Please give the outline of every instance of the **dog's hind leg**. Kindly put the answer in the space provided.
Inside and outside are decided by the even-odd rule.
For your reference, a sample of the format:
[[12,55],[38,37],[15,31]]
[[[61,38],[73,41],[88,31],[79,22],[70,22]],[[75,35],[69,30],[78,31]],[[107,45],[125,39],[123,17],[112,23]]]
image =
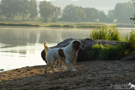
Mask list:
[[48,73],[46,71],[47,69],[50,65],[48,63],[45,68],[44,73]]
[[54,74],[56,72],[53,67],[54,67],[55,59],[52,58],[50,62],[50,65],[53,72]]
[[46,72],[48,67],[50,66],[50,63],[47,59],[47,63],[45,64],[47,64],[45,68],[44,73],[48,73]]

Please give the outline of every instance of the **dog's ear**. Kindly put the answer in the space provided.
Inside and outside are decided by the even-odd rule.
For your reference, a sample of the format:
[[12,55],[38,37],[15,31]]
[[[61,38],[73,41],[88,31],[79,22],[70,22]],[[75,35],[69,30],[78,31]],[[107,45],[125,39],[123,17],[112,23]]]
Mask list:
[[79,46],[82,44],[78,41],[74,41],[73,43],[73,47],[76,52],[79,48]]

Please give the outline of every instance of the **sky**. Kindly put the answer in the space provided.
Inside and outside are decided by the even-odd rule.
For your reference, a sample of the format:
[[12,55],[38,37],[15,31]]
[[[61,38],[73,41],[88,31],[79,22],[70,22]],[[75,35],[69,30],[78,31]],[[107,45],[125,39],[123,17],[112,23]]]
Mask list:
[[[115,5],[118,3],[131,2],[131,0],[45,0],[47,1],[51,1],[53,5],[60,7],[63,9],[66,5],[73,4],[77,6],[87,7],[91,7],[89,8],[93,7],[99,10],[102,10],[107,14],[109,10],[114,9]],[[40,1],[44,1],[42,0],[37,0]]]

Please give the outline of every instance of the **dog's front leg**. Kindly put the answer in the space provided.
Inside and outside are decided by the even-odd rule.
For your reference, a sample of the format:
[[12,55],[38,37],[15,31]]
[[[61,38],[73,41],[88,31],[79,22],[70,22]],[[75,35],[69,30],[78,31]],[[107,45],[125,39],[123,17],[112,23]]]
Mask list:
[[54,74],[56,72],[53,67],[52,65],[51,68]]
[[70,65],[70,61],[68,60],[66,60],[66,63],[70,71],[73,72],[74,71]]

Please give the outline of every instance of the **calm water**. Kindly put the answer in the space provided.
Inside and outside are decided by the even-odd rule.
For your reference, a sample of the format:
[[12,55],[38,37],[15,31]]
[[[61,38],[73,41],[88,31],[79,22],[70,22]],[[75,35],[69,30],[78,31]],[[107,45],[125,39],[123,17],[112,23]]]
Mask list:
[[[83,28],[78,29],[62,28],[46,28],[28,27],[6,27],[0,26],[0,69],[4,69],[4,71],[27,66],[41,65],[45,65],[46,64],[42,59],[40,54],[44,47],[43,45],[44,41],[47,41],[49,45],[49,46],[53,46],[62,41],[68,38],[72,38],[81,39],[88,38],[91,31],[90,29],[81,29]],[[126,34],[132,30],[129,28],[119,28],[121,34]]]

